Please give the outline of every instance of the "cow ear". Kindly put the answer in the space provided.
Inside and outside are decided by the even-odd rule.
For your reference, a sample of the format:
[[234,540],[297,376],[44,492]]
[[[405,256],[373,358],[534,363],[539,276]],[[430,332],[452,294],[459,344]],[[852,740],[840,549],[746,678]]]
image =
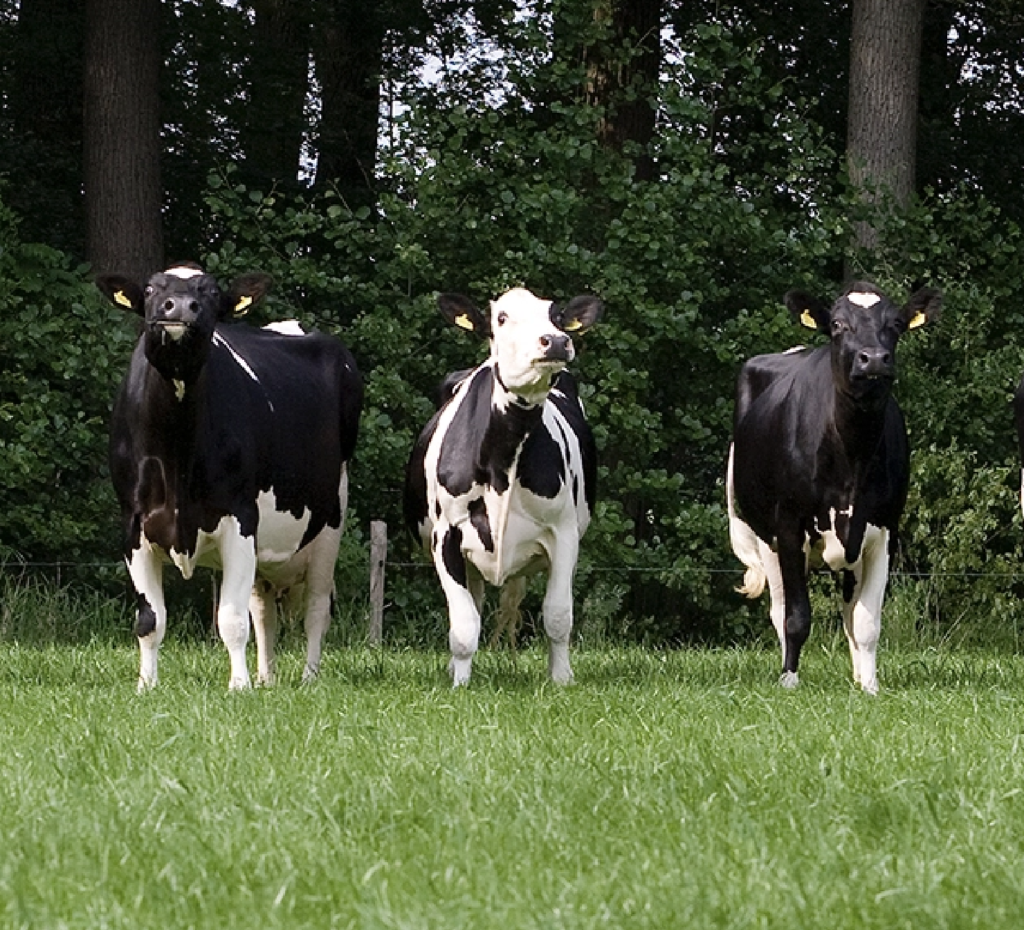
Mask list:
[[901,311],[901,316],[908,329],[915,329],[937,319],[941,311],[942,298],[940,291],[926,287],[920,289],[913,294]]
[[784,296],[784,302],[789,310],[803,326],[828,334],[830,327],[830,314],[829,309],[823,302],[804,291],[798,290],[791,290]]
[[144,316],[144,299],[142,289],[136,282],[122,275],[116,274],[101,274],[96,277],[95,282],[97,286],[115,306],[135,313]]
[[473,332],[482,337],[490,337],[490,326],[488,318],[465,296],[452,293],[443,293],[438,296],[438,307],[443,317],[450,323],[462,329]]
[[598,322],[603,312],[603,304],[598,298],[590,295],[583,295],[572,298],[564,308],[553,304],[550,313],[551,320],[554,324],[567,333],[580,333],[584,332]]
[[238,317],[244,316],[264,297],[269,290],[273,280],[271,276],[263,273],[250,273],[238,277],[233,282],[226,298],[227,315]]

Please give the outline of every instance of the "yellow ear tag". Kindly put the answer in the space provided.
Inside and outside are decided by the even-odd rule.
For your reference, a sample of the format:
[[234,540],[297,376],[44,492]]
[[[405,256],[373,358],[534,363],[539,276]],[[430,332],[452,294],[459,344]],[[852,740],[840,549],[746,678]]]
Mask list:
[[919,311],[908,323],[908,329],[914,329],[923,325],[927,322],[927,318],[924,313]]
[[132,302],[122,290],[118,290],[113,295],[113,300],[118,304],[129,309],[133,307]]
[[473,322],[467,314],[462,314],[454,318],[455,325],[466,330],[472,331],[474,328]]
[[800,322],[806,327],[812,329],[817,329],[818,325],[816,321],[809,310],[804,310],[800,317]]
[[253,297],[246,295],[240,298],[236,304],[233,311],[235,315],[243,315],[253,303]]
[[574,332],[582,328],[582,322],[578,319],[574,319],[562,329],[567,332]]

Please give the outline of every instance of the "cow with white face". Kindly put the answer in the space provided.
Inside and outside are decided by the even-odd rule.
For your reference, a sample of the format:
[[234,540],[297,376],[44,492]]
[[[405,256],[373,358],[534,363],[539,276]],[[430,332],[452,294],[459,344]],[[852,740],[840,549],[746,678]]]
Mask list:
[[115,305],[141,316],[143,328],[112,413],[109,466],[122,513],[126,562],[138,598],[136,633],[141,651],[139,689],[157,684],[157,657],[168,621],[162,585],[163,566],[169,561],[188,579],[200,565],[223,572],[216,622],[231,659],[230,689],[249,686],[246,652],[251,617],[257,640],[257,680],[263,684],[273,681],[278,597],[299,594],[304,601],[307,653],[304,680],[317,675],[334,587],[334,569],[347,501],[347,467],[355,445],[363,386],[351,354],[336,338],[304,331],[295,323],[261,329],[230,321],[261,299],[270,283],[268,275],[242,275],[226,292],[196,265],[179,265],[151,277],[144,287],[121,275],[100,275],[96,283]]
[[942,299],[937,291],[923,287],[901,308],[871,284],[859,282],[849,286],[831,306],[798,290],[786,295],[785,304],[800,321],[828,337],[828,345],[751,358],[740,371],[727,478],[727,497],[732,548],[747,568],[741,592],[755,598],[769,585],[772,620],[782,646],[784,687],[797,686],[800,653],[809,633],[811,620],[807,581],[808,567],[824,566],[842,575],[843,619],[852,659],[854,680],[868,693],[878,692],[876,653],[890,554],[907,496],[909,479],[909,448],[903,416],[891,390],[896,373],[895,352],[899,337],[937,317]]
[[596,448],[571,375],[564,369],[576,354],[570,334],[581,334],[599,319],[603,306],[595,296],[576,297],[563,307],[516,288],[492,303],[487,315],[461,295],[445,294],[438,299],[442,314],[450,323],[490,339],[490,357],[477,368],[446,380],[444,403],[420,435],[408,464],[405,497],[406,522],[431,553],[448,604],[453,685],[467,684],[479,639],[485,582],[502,588],[500,614],[504,619],[518,612],[528,574],[545,569],[548,573],[542,620],[549,642],[549,674],[553,681],[566,684],[572,680],[568,648],[573,619],[572,588],[580,540],[589,522],[595,499]]

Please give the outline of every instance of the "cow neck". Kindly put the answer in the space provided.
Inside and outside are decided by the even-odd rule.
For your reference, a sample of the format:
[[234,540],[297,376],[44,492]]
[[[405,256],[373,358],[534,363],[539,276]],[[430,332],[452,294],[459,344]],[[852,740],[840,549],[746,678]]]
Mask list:
[[508,389],[502,381],[496,364],[492,368],[494,375],[491,396],[491,411],[479,450],[477,465],[480,476],[500,493],[504,493],[515,479],[514,471],[519,451],[532,430],[541,423],[545,398],[539,403],[533,403]]
[[836,390],[833,420],[837,434],[849,461],[854,462],[873,458],[884,433],[885,415],[885,404],[878,408],[866,409],[860,406],[849,396]]
[[145,434],[149,443],[159,447],[158,451],[181,467],[193,458],[203,405],[206,381],[205,368],[194,381],[187,383],[170,380],[149,365],[144,392],[145,400],[140,410],[146,421]]

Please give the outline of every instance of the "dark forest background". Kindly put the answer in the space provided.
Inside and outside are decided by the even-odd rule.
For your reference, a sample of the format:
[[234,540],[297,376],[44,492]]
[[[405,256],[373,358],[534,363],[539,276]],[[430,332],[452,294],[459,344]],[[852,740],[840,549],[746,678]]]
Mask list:
[[254,268],[274,274],[277,288],[261,319],[293,316],[340,335],[354,350],[368,383],[340,581],[361,603],[369,521],[386,519],[391,533],[388,628],[434,640],[443,621],[437,583],[400,528],[400,492],[405,460],[444,372],[479,361],[481,346],[445,328],[434,307],[437,291],[460,290],[482,303],[517,283],[557,300],[588,291],[606,300],[606,320],[582,340],[577,368],[601,452],[601,503],[583,548],[578,580],[582,630],[659,644],[736,641],[766,627],[767,604],[747,605],[733,590],[740,571],[728,547],[722,483],[736,373],[742,358],[806,340],[781,305],[783,292],[797,286],[831,297],[850,276],[870,278],[899,300],[923,282],[943,289],[942,322],[903,341],[898,389],[914,442],[912,493],[905,520],[895,591],[915,624],[949,637],[971,630],[1015,646],[1024,622],[1019,466],[1009,401],[1024,364],[1024,164],[1024,8],[1015,0],[785,0],[772,4],[702,0],[384,0],[268,0],[228,3],[211,0],[0,0],[0,558],[5,570],[98,587],[122,585],[116,513],[105,464],[106,418],[135,334],[132,322],[102,303],[90,282],[96,271],[125,271],[142,278],[171,260],[196,260],[223,279]]

